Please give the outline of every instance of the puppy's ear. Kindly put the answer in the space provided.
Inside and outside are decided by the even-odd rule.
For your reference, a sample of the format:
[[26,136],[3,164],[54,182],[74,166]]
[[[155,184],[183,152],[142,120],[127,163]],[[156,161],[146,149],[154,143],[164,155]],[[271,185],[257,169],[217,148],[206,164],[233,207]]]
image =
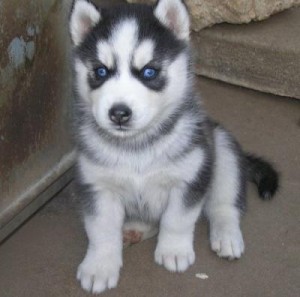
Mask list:
[[154,9],[154,14],[159,21],[164,25],[170,29],[179,39],[184,40],[188,40],[189,38],[190,21],[188,12],[186,7],[184,3],[180,0],[159,0],[156,5]]
[[95,5],[88,0],[74,0],[73,5],[71,12],[69,24],[69,28],[71,36],[72,41],[75,46],[79,45],[85,37],[91,30],[100,20],[101,16],[100,12]]

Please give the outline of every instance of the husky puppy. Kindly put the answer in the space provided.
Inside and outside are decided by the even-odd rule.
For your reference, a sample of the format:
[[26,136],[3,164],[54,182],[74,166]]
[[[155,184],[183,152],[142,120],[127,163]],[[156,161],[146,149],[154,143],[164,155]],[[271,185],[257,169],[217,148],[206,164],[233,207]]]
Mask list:
[[122,231],[133,232],[143,238],[153,235],[159,229],[157,244],[154,255],[155,262],[173,272],[183,272],[196,261],[193,244],[195,224],[201,212],[206,214],[210,224],[210,247],[221,257],[232,259],[240,257],[244,251],[244,243],[240,227],[240,217],[245,207],[245,195],[247,178],[257,184],[261,199],[271,199],[277,188],[278,180],[276,171],[266,162],[259,158],[245,154],[231,134],[208,117],[201,104],[194,87],[189,41],[189,17],[185,4],[179,0],[159,0],[155,6],[131,4],[107,8],[99,8],[87,0],[75,0],[70,17],[70,31],[73,47],[74,83],[76,96],[74,119],[78,155],[77,164],[77,181],[84,218],[84,223],[89,242],[86,256],[78,268],[77,277],[83,289],[96,293],[116,287],[122,265]]

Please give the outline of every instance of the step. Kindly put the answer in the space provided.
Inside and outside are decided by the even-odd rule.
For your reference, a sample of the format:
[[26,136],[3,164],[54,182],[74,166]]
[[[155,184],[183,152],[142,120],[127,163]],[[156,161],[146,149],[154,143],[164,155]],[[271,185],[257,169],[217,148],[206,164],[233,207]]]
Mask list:
[[196,67],[197,74],[253,89],[278,95],[292,97],[300,99],[300,7],[284,11],[264,21],[241,25],[221,24],[203,30],[192,35],[195,49]]

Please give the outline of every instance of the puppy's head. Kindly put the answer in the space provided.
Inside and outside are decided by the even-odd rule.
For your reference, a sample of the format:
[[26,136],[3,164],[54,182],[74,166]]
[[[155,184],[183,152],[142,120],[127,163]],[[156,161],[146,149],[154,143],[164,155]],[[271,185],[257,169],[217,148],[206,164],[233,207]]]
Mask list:
[[140,5],[126,5],[109,9],[99,8],[87,0],[75,0],[73,6],[70,18],[70,31],[74,49],[75,84],[80,98],[89,106],[96,121],[101,128],[113,135],[123,137],[134,135],[144,132],[151,127],[158,124],[164,118],[170,115],[181,102],[188,87],[189,73],[189,57],[187,47],[189,36],[189,18],[185,5],[179,0],[159,0],[155,7]]

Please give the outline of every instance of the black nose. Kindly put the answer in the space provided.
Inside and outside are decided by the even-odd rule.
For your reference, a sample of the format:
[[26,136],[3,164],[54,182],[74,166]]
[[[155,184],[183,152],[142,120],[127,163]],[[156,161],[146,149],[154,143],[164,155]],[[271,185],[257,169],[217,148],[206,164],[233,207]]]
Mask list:
[[109,111],[109,117],[111,120],[113,122],[119,125],[127,123],[130,120],[132,113],[131,109],[127,106],[123,104],[115,104]]

